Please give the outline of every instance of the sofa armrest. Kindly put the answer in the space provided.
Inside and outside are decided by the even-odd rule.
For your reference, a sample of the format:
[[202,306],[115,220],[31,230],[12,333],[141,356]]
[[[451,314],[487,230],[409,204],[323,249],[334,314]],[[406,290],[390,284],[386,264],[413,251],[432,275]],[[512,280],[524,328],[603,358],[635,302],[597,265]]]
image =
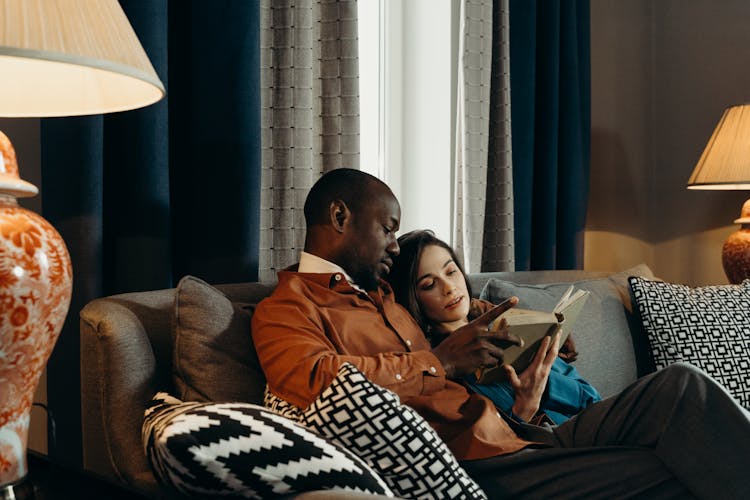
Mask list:
[[140,434],[144,409],[157,390],[170,390],[170,324],[174,290],[160,290],[151,292],[118,295],[94,300],[85,306],[80,313],[83,458],[84,467],[107,478],[125,483],[137,489],[154,495],[158,493],[158,487],[147,463],[142,447]]

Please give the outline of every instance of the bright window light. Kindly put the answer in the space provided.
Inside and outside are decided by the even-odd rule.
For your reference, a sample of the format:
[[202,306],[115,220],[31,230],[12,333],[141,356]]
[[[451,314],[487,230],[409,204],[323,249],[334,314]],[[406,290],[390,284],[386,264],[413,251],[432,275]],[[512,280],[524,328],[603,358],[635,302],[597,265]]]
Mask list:
[[453,31],[458,20],[455,0],[358,0],[360,93],[360,168],[378,177],[388,184],[401,203],[402,211],[401,231],[428,228],[450,243],[452,216],[452,168],[454,153],[455,52]]

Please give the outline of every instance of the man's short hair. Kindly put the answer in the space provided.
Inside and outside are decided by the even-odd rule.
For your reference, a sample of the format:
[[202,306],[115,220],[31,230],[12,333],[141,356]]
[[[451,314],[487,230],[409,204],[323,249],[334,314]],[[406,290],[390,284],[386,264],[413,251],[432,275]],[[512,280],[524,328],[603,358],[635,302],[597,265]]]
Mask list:
[[306,221],[308,227],[314,225],[328,223],[330,204],[336,200],[342,200],[352,213],[358,213],[367,200],[373,196],[373,186],[380,185],[387,188],[385,184],[376,177],[363,171],[347,168],[338,168],[325,173],[312,187],[307,196],[304,207],[304,213]]

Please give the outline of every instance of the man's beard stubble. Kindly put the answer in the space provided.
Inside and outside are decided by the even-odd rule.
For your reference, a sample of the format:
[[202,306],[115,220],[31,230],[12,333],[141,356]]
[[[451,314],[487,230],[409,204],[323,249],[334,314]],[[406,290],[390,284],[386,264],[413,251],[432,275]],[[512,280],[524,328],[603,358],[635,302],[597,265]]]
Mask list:
[[353,274],[351,276],[355,283],[365,290],[369,292],[377,289],[379,285],[379,277],[377,277],[373,271],[363,269],[357,271]]

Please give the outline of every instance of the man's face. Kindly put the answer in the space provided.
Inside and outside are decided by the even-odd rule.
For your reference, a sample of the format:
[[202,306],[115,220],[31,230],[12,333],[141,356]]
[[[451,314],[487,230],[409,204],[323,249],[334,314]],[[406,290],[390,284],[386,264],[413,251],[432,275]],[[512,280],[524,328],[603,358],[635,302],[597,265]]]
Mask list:
[[383,278],[391,270],[393,257],[398,255],[399,251],[396,234],[400,224],[400,205],[390,191],[375,193],[367,204],[357,213],[353,213],[346,236],[348,250],[341,265],[350,275],[355,282],[366,290],[373,290],[377,288],[379,279]]

